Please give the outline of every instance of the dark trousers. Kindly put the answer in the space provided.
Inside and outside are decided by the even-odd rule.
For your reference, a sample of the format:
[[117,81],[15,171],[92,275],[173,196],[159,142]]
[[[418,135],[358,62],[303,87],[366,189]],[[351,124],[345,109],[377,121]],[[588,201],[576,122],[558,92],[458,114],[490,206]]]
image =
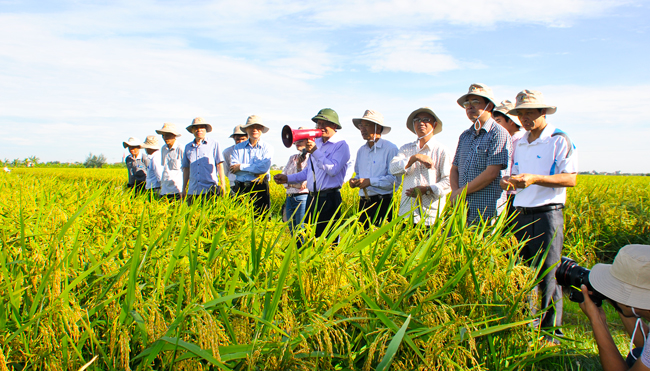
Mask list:
[[335,191],[327,191],[315,193],[310,193],[307,199],[307,215],[306,220],[312,223],[316,223],[316,237],[320,237],[324,231],[327,224],[331,219],[338,219],[340,216],[338,209],[342,202],[341,193],[337,190]]
[[238,195],[244,195],[249,194],[253,203],[256,216],[262,216],[270,210],[270,194],[268,181],[264,180],[263,182],[235,182],[235,185],[232,190]]
[[191,205],[196,202],[204,202],[209,199],[219,196],[221,192],[221,187],[214,186],[206,190],[199,194],[194,195],[188,194],[186,197],[188,205]]
[[127,188],[133,188],[136,194],[141,194],[146,192],[146,182],[136,182],[133,184],[127,184]]
[[363,224],[364,230],[368,228],[370,222],[377,226],[380,226],[384,220],[391,221],[392,219],[391,204],[392,206],[392,192],[391,194],[371,196],[368,198],[362,197],[360,198],[358,212],[363,211],[359,218],[359,222]]
[[[564,240],[563,219],[562,209],[548,211],[525,215],[519,212],[515,218],[516,228],[515,236],[519,241],[530,238],[521,251],[521,257],[532,267],[537,269],[541,264],[540,275],[561,259],[561,253]],[[556,266],[543,278],[536,289],[541,295],[541,309],[548,308],[541,320],[541,328],[562,326],[562,291],[555,278]],[[548,250],[545,261],[540,262],[541,257]],[[534,303],[531,310],[536,313]],[[539,253],[537,257],[533,258]]]

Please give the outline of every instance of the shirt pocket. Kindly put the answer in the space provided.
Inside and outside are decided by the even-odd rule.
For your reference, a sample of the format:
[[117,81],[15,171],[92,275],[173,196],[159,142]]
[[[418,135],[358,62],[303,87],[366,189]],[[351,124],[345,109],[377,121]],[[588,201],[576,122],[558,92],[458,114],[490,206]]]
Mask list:
[[482,143],[475,146],[474,149],[473,153],[474,157],[474,161],[479,168],[483,168],[487,167],[488,153],[488,149],[489,151],[488,145],[484,143]]

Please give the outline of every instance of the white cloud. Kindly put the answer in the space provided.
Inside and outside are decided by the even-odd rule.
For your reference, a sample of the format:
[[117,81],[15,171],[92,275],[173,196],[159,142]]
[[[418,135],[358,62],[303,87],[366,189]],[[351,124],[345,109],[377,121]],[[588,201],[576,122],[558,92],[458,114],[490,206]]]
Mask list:
[[459,68],[460,64],[439,45],[439,38],[433,35],[413,34],[399,34],[379,37],[369,42],[365,53],[359,58],[359,62],[368,65],[373,72],[387,71],[392,72],[404,72],[434,74]]

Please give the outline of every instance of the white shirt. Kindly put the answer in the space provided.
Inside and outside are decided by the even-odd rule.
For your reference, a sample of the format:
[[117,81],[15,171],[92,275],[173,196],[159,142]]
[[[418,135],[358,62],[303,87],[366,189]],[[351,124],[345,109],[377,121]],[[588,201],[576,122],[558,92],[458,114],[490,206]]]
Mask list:
[[[390,172],[395,175],[404,174],[399,214],[413,213],[414,222],[417,223],[421,220],[420,207],[424,213],[425,225],[432,225],[438,215],[438,211],[444,208],[446,194],[450,192],[450,181],[451,159],[449,150],[432,137],[421,149],[418,145],[418,140],[400,147],[398,155],[390,163]],[[405,169],[410,157],[416,154],[422,154],[431,157],[434,165],[428,170],[421,162],[415,162],[410,168]],[[423,185],[430,186],[432,190],[432,195],[423,194],[416,198],[406,196],[406,190]]]
[[160,153],[157,149],[152,155],[148,155],[149,159],[149,164],[147,173],[146,184],[145,188],[148,189],[156,188],[160,188],[161,184],[160,180],[162,175],[162,166],[160,162],[155,160],[160,157]]
[[161,186],[160,195],[170,194],[176,194],[182,192],[183,172],[181,168],[181,163],[183,155],[183,151],[177,140],[170,150],[166,144],[161,148],[160,163],[162,165]]
[[[397,146],[390,142],[380,138],[371,148],[367,143],[360,147],[357,153],[354,168],[356,174],[355,178],[368,178],[371,184],[365,189],[369,196],[382,195],[390,194],[399,188],[401,181],[401,177],[397,177],[389,172],[389,166],[391,161],[398,153]],[[359,196],[365,196],[363,190],[359,190]]]
[[222,154],[223,154],[224,162],[224,172],[229,181],[230,186],[233,187],[235,184],[236,178],[236,174],[230,172],[231,160],[232,153],[235,147],[235,145],[234,145],[225,149]]
[[[512,169],[512,175],[527,173],[541,175],[551,175],[563,173],[578,173],[578,155],[575,147],[564,133],[548,123],[540,135],[533,143],[528,143],[529,131],[517,142],[514,151],[514,163]],[[564,204],[566,200],[566,187],[546,187],[538,185],[532,185],[523,189],[518,189],[513,203],[514,207],[536,207],[551,204]]]

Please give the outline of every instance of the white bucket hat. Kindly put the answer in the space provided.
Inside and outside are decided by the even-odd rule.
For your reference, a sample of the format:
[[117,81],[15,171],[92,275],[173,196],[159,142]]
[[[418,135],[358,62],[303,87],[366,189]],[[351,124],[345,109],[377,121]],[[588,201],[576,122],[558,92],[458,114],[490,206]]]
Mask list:
[[510,114],[509,113],[510,111],[514,109],[515,105],[509,100],[504,100],[496,107],[495,107],[494,111],[505,115],[511,120],[519,127],[520,125],[518,122],[517,117]]
[[241,126],[241,128],[244,132],[246,128],[247,128],[254,125],[258,125],[262,126],[262,133],[267,133],[269,130],[269,128],[263,125],[262,121],[260,117],[256,115],[252,115],[247,118],[247,121],[245,125]]
[[407,120],[406,126],[411,132],[416,133],[414,128],[413,121],[416,115],[423,112],[428,113],[434,117],[437,123],[433,133],[435,135],[442,131],[442,122],[437,115],[433,112],[431,108],[427,107],[422,107],[412,112],[409,116]]
[[200,117],[196,117],[198,118],[193,119],[192,124],[187,127],[186,126],[187,131],[193,134],[192,128],[195,126],[204,125],[206,126],[206,132],[211,132],[212,130],[212,126],[204,121],[204,119]]
[[233,132],[230,136],[230,138],[232,138],[236,135],[242,135],[247,136],[248,134],[242,130],[242,125],[238,125],[233,129]]
[[130,137],[127,142],[123,142],[123,146],[124,148],[131,147],[136,147],[140,148],[141,146],[141,142],[137,139],[133,137]]
[[156,130],[156,133],[162,135],[166,133],[170,133],[176,136],[176,137],[180,137],[181,135],[175,124],[171,123],[164,123],[162,128],[160,130]]
[[556,112],[557,108],[546,104],[543,94],[541,92],[533,90],[524,90],[517,94],[516,99],[516,104],[515,108],[509,111],[508,114],[518,116],[517,109],[546,109],[546,114],[552,114]]
[[141,148],[150,149],[160,149],[160,145],[158,139],[158,137],[153,135],[149,135],[141,146]]
[[484,84],[479,83],[475,83],[470,85],[469,89],[467,94],[465,94],[458,99],[457,102],[460,106],[464,108],[463,103],[465,102],[467,95],[473,95],[480,96],[487,99],[491,102],[496,106],[494,95],[491,88]]
[[650,310],[650,245],[635,245],[627,245],[620,249],[614,260],[613,264],[596,264],[592,269],[589,275],[589,280],[594,289],[611,299],[619,303],[632,307],[641,309]]
[[384,125],[384,118],[382,114],[373,110],[366,110],[362,118],[353,118],[352,120],[355,127],[359,130],[359,126],[363,120],[371,122],[379,125],[383,128],[381,133],[382,135],[387,134],[391,131],[390,127]]

